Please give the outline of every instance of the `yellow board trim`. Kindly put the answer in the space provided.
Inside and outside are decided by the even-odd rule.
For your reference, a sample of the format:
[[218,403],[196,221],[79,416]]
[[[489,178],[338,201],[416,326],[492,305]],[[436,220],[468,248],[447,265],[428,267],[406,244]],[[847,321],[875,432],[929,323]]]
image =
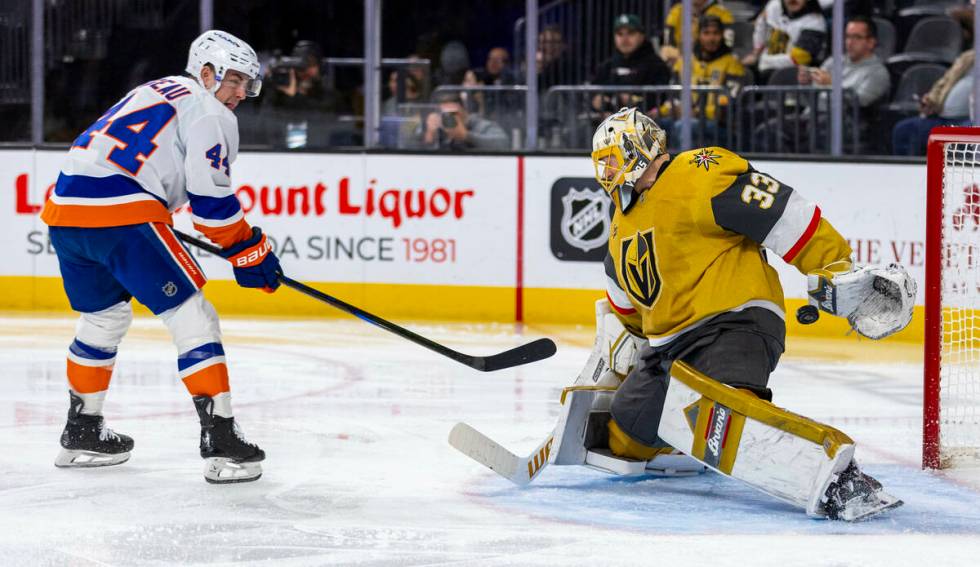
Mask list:
[[769,426],[789,433],[822,446],[829,458],[834,458],[841,445],[854,445],[853,440],[842,432],[830,426],[819,423],[761,400],[749,392],[739,390],[720,383],[702,374],[683,361],[675,361],[671,368],[670,376],[707,398],[699,401],[700,405],[692,452],[692,456],[703,460],[705,441],[701,432],[705,431],[709,412],[712,401],[720,403],[737,413]]
[[[447,286],[395,284],[333,283],[310,283],[310,285],[360,308],[385,318],[403,318],[429,320],[495,321],[514,321],[514,289],[509,287]],[[217,280],[208,282],[203,289],[205,295],[214,305],[220,315],[254,315],[317,318],[332,318],[346,316],[342,311],[284,287],[272,294],[253,289],[242,288],[232,281]],[[47,312],[67,312],[71,311],[60,277],[48,277],[4,276],[0,280],[4,292],[0,298],[0,310]],[[133,301],[136,314],[149,315],[149,310]]]
[[[515,290],[511,287],[349,283],[309,283],[315,287],[368,311],[387,318],[395,317],[428,320],[446,320],[515,322]],[[204,293],[222,315],[255,315],[301,317],[340,317],[341,312],[292,291],[282,290],[270,295],[259,291],[241,288],[231,281],[208,281]],[[594,326],[595,301],[605,296],[602,290],[546,288],[528,288],[523,290],[524,322],[532,325],[563,324]],[[71,312],[59,277],[0,276],[0,287],[4,292],[0,298],[0,311]],[[787,334],[791,337],[798,336],[832,338],[846,338],[850,330],[846,320],[823,313],[818,322],[805,327],[795,320],[796,309],[806,304],[804,299],[787,299]],[[910,327],[881,342],[922,342],[924,337],[924,308],[916,306]],[[149,314],[148,310],[137,305],[137,314]]]

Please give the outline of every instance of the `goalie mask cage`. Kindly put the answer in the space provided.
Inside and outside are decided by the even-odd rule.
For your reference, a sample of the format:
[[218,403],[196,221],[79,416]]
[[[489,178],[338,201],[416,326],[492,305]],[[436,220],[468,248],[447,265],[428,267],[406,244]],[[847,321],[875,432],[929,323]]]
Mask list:
[[935,128],[929,138],[927,154],[927,184],[926,255],[923,436],[923,468],[946,468],[961,463],[980,464],[980,318],[980,176],[980,128]]

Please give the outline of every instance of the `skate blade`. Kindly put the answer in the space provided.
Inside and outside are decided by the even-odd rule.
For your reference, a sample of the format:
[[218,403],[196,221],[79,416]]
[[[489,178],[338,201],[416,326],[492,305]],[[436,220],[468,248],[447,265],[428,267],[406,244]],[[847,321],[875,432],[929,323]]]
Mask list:
[[129,460],[131,453],[127,452],[112,454],[91,451],[62,449],[55,461],[55,466],[59,468],[90,468],[117,465],[125,462]]
[[859,522],[867,520],[889,510],[897,508],[905,504],[902,500],[883,492],[878,492],[879,501],[876,503],[857,506],[846,508],[840,519],[849,522]]
[[225,484],[247,482],[258,480],[262,476],[261,462],[237,462],[227,458],[212,457],[205,459],[206,463],[204,475],[207,482],[213,484]]

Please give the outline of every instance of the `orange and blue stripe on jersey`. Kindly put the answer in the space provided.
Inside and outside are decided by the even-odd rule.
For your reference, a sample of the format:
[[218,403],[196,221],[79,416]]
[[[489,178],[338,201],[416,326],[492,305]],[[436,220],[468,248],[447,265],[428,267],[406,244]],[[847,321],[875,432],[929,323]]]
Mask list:
[[220,343],[209,343],[190,350],[178,356],[178,367],[179,375],[191,395],[204,395],[213,397],[221,393],[230,391],[229,380],[223,347]]
[[247,239],[251,236],[251,227],[245,220],[240,203],[234,194],[221,197],[211,197],[189,193],[193,224],[195,228],[222,248],[227,248],[234,244]]
[[58,178],[54,191],[42,211],[41,219],[50,226],[66,226],[88,228],[121,226],[151,222],[161,222],[172,225],[172,218],[165,202],[145,189],[134,180],[124,175],[112,175],[105,177],[95,177],[80,175],[69,175],[62,173]]

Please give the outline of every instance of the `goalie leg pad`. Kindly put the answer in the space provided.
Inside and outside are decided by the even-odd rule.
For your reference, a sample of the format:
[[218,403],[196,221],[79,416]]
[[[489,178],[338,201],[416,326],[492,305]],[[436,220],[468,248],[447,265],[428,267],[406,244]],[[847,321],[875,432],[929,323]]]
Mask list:
[[561,411],[555,428],[554,439],[549,457],[550,464],[559,465],[585,465],[589,445],[593,443],[595,435],[590,435],[590,426],[593,430],[600,423],[593,416],[597,414],[608,415],[609,407],[614,389],[610,387],[584,386],[570,386],[563,391],[561,399]]
[[[658,431],[662,439],[719,472],[740,480],[770,495],[805,509],[808,515],[823,517],[828,515],[826,506],[828,493],[833,493],[832,484],[839,481],[852,464],[854,442],[840,431],[764,402],[753,395],[721,384],[702,374],[683,362],[677,362],[671,369],[665,407]],[[880,493],[880,485],[873,492]],[[883,503],[892,501],[883,497]]]

